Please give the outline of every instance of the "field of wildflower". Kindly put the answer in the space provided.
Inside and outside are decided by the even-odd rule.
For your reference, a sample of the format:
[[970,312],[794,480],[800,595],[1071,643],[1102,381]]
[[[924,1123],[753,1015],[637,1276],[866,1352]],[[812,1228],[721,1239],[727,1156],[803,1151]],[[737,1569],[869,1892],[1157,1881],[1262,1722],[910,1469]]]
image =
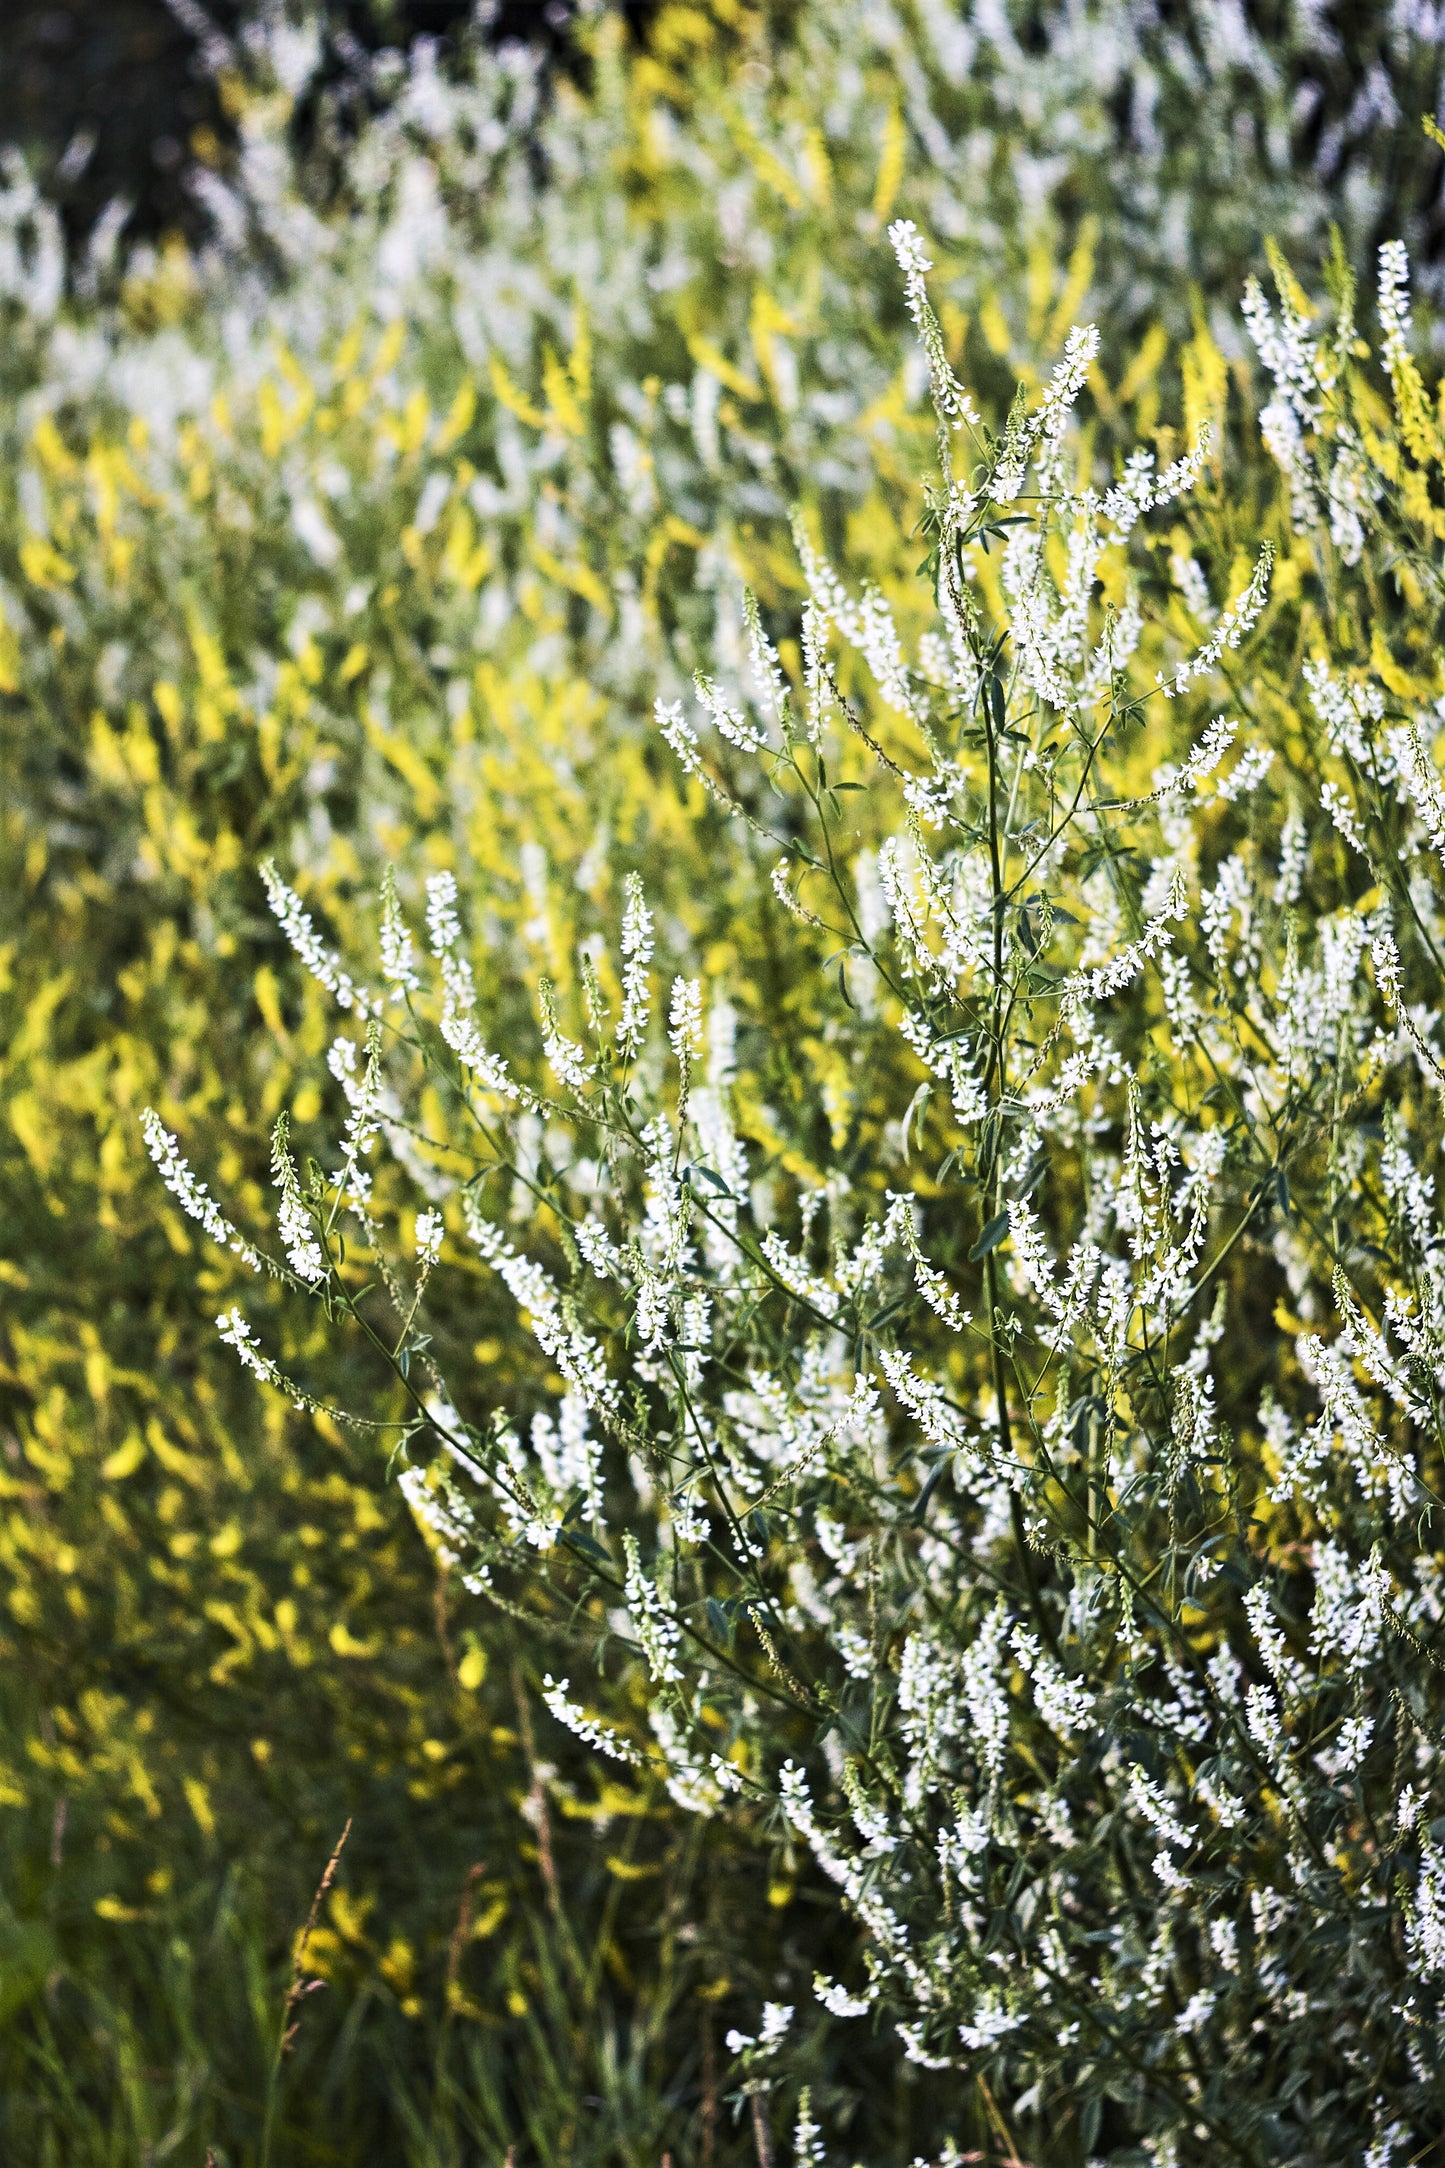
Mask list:
[[363,51],[324,8],[256,9],[205,47],[226,135],[196,149],[186,234],[64,227],[42,173],[7,154],[0,217],[0,2154],[16,2164],[462,2168],[1079,2168],[1238,2163],[1404,2168],[1445,2146],[1445,1249],[1437,1195],[1445,1075],[1445,386],[1440,369],[1445,25],[1428,6],[670,0],[643,22],[579,8],[562,63],[485,30]]

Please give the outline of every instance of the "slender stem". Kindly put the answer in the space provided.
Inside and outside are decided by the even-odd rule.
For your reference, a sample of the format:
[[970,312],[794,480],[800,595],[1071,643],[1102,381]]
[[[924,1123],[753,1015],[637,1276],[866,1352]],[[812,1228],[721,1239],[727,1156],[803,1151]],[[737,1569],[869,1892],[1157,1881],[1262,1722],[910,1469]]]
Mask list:
[[[991,695],[996,679],[982,678],[980,692],[988,765],[988,839],[990,852],[993,962],[989,1060],[984,1085],[990,1099],[990,1116],[985,1131],[988,1162],[984,1186],[986,1222],[993,1219],[1002,1208],[1001,1106],[1007,1090],[1007,1050],[1005,1040],[1009,1010],[1004,1003],[1004,868],[998,804],[998,748],[991,709]],[[1006,1467],[1014,1457],[1004,1348],[999,1325],[997,1251],[991,1248],[984,1258],[984,1276],[999,1446]],[[1019,1488],[1010,1480],[1009,1497],[1012,1536],[1029,1609],[1048,1648],[1058,1657],[1057,1637],[1040,1592]]]

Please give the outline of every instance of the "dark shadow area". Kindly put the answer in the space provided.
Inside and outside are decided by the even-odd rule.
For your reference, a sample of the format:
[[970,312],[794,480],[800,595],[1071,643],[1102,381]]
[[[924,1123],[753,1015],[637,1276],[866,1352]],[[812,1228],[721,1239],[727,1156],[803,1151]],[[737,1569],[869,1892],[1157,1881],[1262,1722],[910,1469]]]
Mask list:
[[[258,9],[231,0],[103,0],[12,0],[0,12],[0,144],[24,151],[48,196],[59,206],[71,252],[84,244],[108,205],[125,205],[124,242],[128,246],[176,231],[195,244],[207,237],[208,214],[186,177],[198,165],[226,172],[236,145],[230,81],[245,65],[244,36]],[[446,47],[475,28],[493,45],[522,41],[540,50],[549,68],[578,69],[573,0],[498,0],[478,8],[457,0],[333,0],[316,12],[323,27],[323,55],[312,91],[298,109],[297,126],[303,135],[320,94],[359,117],[378,100],[372,59],[384,50],[405,51],[423,37]],[[639,36],[655,10],[655,0],[634,0],[619,10]]]

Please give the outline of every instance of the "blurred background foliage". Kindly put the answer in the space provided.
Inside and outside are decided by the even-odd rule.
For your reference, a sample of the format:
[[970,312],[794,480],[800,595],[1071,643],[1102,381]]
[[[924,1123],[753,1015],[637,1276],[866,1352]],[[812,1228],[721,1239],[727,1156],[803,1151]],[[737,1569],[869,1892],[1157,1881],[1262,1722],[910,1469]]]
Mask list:
[[[70,246],[80,246],[110,205],[124,204],[128,238],[149,241],[175,230],[195,244],[208,232],[204,209],[186,180],[196,166],[225,170],[237,147],[236,48],[255,12],[239,0],[213,0],[206,7],[167,0],[15,0],[0,31],[7,85],[0,140],[22,150],[61,213]],[[553,64],[574,65],[573,0],[498,0],[480,15],[461,0],[341,0],[314,12],[325,53],[315,89],[346,105],[369,106],[374,94],[371,63],[380,51],[404,54],[419,37],[446,42],[474,32],[493,45],[522,40]],[[653,11],[647,0],[633,0],[623,13],[639,29]],[[297,114],[294,136],[305,139],[310,102]]]
[[[787,521],[797,503],[844,567],[908,608],[931,428],[882,229],[901,212],[931,235],[950,351],[996,420],[1082,315],[1104,324],[1094,453],[1141,435],[1167,457],[1207,418],[1221,449],[1193,547],[1228,586],[1274,518],[1234,307],[1271,231],[1307,265],[1336,223],[1360,263],[1381,233],[1405,233],[1429,276],[1441,249],[1440,166],[1417,117],[1440,106],[1439,29],[1405,8],[979,8],[941,0],[490,16],[468,28],[450,8],[298,14],[143,10],[16,9],[3,30],[14,158],[0,205],[0,761],[0,1708],[0,2154],[20,2162],[440,2161],[719,2162],[755,2157],[728,2095],[724,2030],[752,2015],[812,1927],[813,1892],[785,1846],[761,1860],[586,1762],[534,1702],[548,1652],[517,1645],[511,1619],[452,1588],[387,1477],[385,1444],[294,1410],[241,1375],[213,1332],[238,1273],[197,1244],[143,1158],[138,1109],[153,1102],[199,1169],[257,1221],[267,1208],[267,1131],[286,1107],[306,1148],[326,1151],[340,1103],[315,1083],[333,1023],[264,911],[255,862],[273,852],[341,946],[367,954],[385,864],[413,903],[426,870],[453,865],[486,948],[568,986],[579,937],[614,918],[623,873],[641,870],[663,934],[794,1014],[817,1071],[836,1059],[772,960],[764,875],[740,845],[720,861],[705,806],[655,751],[647,717],[704,659],[737,655],[744,578],[781,631],[798,585]],[[920,2075],[881,2049],[875,2065],[818,2072],[877,2163],[910,2159]],[[445,1326],[514,1400],[532,1373],[516,1327],[481,1276]],[[295,2047],[276,2058],[296,1930],[347,1818],[352,1830],[312,1938]],[[347,1387],[326,1342],[251,1307],[322,1397]],[[483,1026],[500,1047],[522,1020],[495,1005]]]

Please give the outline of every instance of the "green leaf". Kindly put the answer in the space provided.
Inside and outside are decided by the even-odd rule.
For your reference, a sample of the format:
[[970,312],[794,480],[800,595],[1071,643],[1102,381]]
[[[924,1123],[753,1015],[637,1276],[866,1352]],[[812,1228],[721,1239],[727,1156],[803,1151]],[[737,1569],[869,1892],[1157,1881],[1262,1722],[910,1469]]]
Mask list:
[[977,1261],[996,1248],[1003,1240],[1009,1229],[1009,1216],[1006,1208],[991,1219],[985,1226],[969,1253],[970,1261]]
[[689,1176],[698,1176],[712,1188],[725,1197],[732,1198],[732,1193],[723,1180],[714,1170],[693,1162],[686,1171]]
[[903,1118],[901,1133],[907,1157],[910,1130],[914,1135],[913,1150],[921,1149],[923,1128],[932,1087],[926,1079],[916,1090]]
[[911,1511],[910,1518],[914,1525],[920,1525],[924,1519],[933,1496],[946,1470],[949,1461],[942,1458],[929,1474]]
[[589,1535],[583,1531],[575,1528],[565,1531],[569,1547],[577,1550],[609,1567],[613,1566],[614,1562],[609,1552]]
[[0,1921],[0,2021],[8,2021],[40,1993],[58,1961],[56,1949],[49,1932],[42,1923],[6,1915]]

